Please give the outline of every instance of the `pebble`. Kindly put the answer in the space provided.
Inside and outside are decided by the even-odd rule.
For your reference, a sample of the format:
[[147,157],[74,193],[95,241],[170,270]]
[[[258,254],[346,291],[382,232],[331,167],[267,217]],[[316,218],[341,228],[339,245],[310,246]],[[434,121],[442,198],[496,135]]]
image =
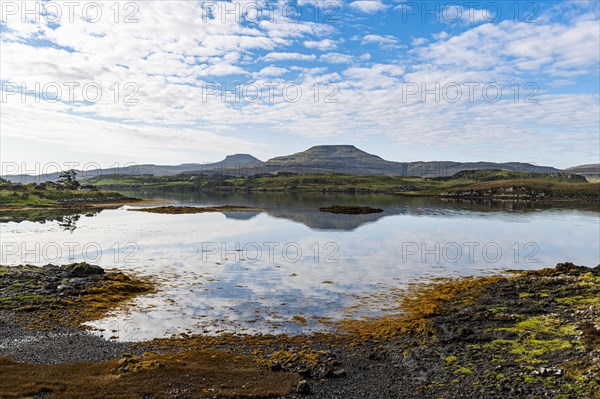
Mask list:
[[298,383],[296,391],[298,392],[296,393],[306,394],[310,393],[311,389],[309,383],[305,380],[303,380]]

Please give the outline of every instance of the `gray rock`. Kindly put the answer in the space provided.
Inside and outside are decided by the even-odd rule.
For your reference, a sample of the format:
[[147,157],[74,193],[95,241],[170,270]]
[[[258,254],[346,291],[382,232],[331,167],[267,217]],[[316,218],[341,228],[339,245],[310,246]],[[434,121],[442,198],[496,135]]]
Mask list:
[[336,378],[343,378],[347,376],[347,372],[343,369],[340,369],[333,372],[333,377]]
[[307,394],[311,391],[309,383],[305,380],[303,380],[298,383],[296,391],[301,394]]
[[310,379],[312,376],[312,372],[310,369],[306,368],[304,369],[302,369],[298,370],[298,374],[302,377],[308,379]]
[[70,277],[84,277],[94,275],[101,275],[106,272],[100,267],[95,265],[91,265],[84,262],[80,263],[65,266],[68,270]]

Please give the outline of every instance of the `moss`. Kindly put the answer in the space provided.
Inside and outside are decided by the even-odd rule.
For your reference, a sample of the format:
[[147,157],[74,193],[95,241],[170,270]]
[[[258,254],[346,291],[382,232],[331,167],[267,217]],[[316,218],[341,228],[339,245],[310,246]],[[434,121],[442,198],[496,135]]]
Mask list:
[[508,361],[505,356],[495,354],[494,356],[493,354],[491,361],[495,363],[499,363],[500,364],[505,363]]
[[[540,316],[534,316],[517,323],[514,327],[502,328],[497,329],[497,331],[506,331],[520,334],[519,338],[514,340],[495,340],[491,342],[491,346],[506,346],[509,351],[514,354],[520,355],[518,361],[529,363],[539,363],[542,356],[551,352],[572,349],[580,346],[575,339],[579,334],[575,326],[565,323],[556,316],[552,315],[542,315]],[[539,337],[545,337],[545,339],[537,338]]]
[[594,294],[591,294],[583,296],[581,295],[567,297],[557,298],[555,300],[558,304],[566,306],[575,309],[580,310],[588,308],[592,306],[600,308],[600,295]]
[[348,320],[338,323],[337,327],[344,332],[350,334],[354,341],[369,341],[375,339],[388,339],[409,334],[433,335],[434,331],[431,326],[431,322],[438,316],[445,314],[450,309],[463,307],[472,305],[485,291],[488,286],[502,280],[500,276],[490,277],[452,279],[424,286],[412,287],[408,293],[402,299],[400,306],[405,312],[404,314],[387,316],[374,319]]
[[21,295],[23,296],[5,297],[0,298],[0,302],[19,301],[36,301],[41,299],[44,297],[41,295]]
[[276,364],[280,365],[284,368],[292,368],[301,366],[305,367],[307,366],[312,367],[326,362],[328,358],[332,356],[331,352],[327,351],[314,350],[308,347],[304,347],[300,349],[283,350],[272,352],[260,350],[255,350],[253,355],[257,356],[259,363],[265,365],[272,365]]
[[524,381],[525,382],[529,384],[534,384],[540,382],[540,380],[538,377],[534,377],[530,375],[523,375],[522,377]]
[[150,293],[154,291],[155,287],[153,283],[147,279],[133,278],[119,272],[114,272],[108,274],[102,283],[89,289],[74,301],[73,305],[78,309],[74,315],[73,321],[77,324],[101,318],[109,311],[122,304],[140,295]]
[[534,316],[527,319],[516,324],[515,327],[509,328],[501,328],[497,331],[508,331],[522,334],[526,333],[552,335],[561,337],[578,335],[575,326],[566,324],[557,317],[552,315],[541,315],[539,316]]
[[455,371],[455,374],[471,374],[473,373],[471,369],[466,367],[459,366]]
[[453,363],[457,361],[457,358],[458,357],[450,355],[452,356],[447,356],[445,359],[446,363]]
[[536,364],[544,362],[540,357],[552,352],[572,349],[573,345],[567,341],[557,339],[551,340],[542,340],[528,339],[523,342],[516,341],[511,341],[511,353],[521,356],[517,360],[521,362]]
[[292,373],[277,373],[264,370],[255,362],[248,358],[217,351],[202,350],[181,352],[174,354],[146,354],[141,358],[125,355],[123,359],[100,363],[65,364],[47,365],[15,363],[9,359],[0,357],[0,395],[4,398],[24,398],[38,396],[52,398],[71,399],[80,398],[83,391],[86,398],[95,399],[105,398],[126,399],[137,397],[162,397],[176,387],[185,387],[186,397],[213,397],[234,398],[283,396],[292,392],[300,379]]

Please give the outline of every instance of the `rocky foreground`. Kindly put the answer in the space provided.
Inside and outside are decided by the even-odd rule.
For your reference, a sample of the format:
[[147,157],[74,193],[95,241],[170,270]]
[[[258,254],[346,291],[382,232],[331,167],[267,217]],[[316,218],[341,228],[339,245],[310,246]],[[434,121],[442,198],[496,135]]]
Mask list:
[[95,337],[78,327],[81,322],[99,317],[107,311],[153,289],[151,283],[85,264],[65,266],[0,268],[0,398],[79,398],[129,398],[297,397],[318,398],[598,398],[600,389],[600,270],[561,263],[554,268],[505,276],[458,279],[423,287],[408,295],[401,305],[404,313],[376,319],[348,321],[335,326],[336,333],[311,336],[194,336],[133,344],[118,344]]

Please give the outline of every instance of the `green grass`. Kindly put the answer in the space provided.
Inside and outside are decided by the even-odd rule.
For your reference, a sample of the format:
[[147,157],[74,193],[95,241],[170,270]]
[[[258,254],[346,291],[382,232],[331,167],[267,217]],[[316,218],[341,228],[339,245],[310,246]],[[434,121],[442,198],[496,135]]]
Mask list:
[[84,203],[112,201],[126,198],[122,195],[115,192],[109,192],[92,189],[83,189],[75,190],[61,189],[57,187],[51,187],[40,189],[41,186],[34,183],[25,185],[21,184],[0,183],[0,207],[18,208],[31,207],[58,207],[75,203]]
[[[550,178],[539,178],[501,180],[480,182],[473,183],[465,186],[461,185],[449,188],[447,191],[451,193],[459,193],[471,190],[479,191],[483,192],[489,190],[493,193],[498,195],[502,194],[507,195],[515,194],[519,192],[528,194],[537,195],[542,193],[550,197],[563,197],[567,198],[574,197],[600,197],[600,183],[574,182],[568,182],[560,179],[554,180]],[[512,189],[514,191],[506,191]]]

